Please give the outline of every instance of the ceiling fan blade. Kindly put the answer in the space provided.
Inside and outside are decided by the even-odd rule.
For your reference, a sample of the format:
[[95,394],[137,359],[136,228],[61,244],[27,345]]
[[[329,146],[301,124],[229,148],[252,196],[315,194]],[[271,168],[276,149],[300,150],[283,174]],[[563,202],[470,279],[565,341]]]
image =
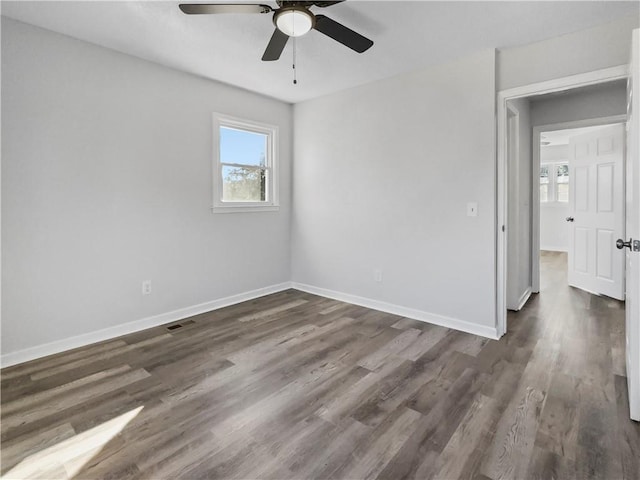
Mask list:
[[217,14],[240,13],[271,13],[273,10],[270,6],[261,4],[180,4],[179,7],[182,12],[186,14]]
[[315,29],[339,42],[357,52],[362,53],[371,47],[374,42],[339,23],[323,15],[315,15],[316,20]]
[[340,3],[344,2],[346,0],[339,0],[335,1],[315,1],[309,2],[318,7],[324,8]]
[[262,61],[273,61],[278,60],[289,38],[288,36],[276,28],[262,57]]

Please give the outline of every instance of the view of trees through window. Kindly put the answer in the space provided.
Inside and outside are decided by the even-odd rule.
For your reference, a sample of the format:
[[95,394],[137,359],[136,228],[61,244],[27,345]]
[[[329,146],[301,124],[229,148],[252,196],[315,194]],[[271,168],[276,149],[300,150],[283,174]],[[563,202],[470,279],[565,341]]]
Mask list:
[[223,166],[223,201],[234,201],[247,202],[266,201],[266,173],[264,169],[254,169],[242,167],[235,167]]
[[267,198],[267,167],[268,135],[261,133],[220,126],[220,163],[222,178],[222,202],[265,202]]

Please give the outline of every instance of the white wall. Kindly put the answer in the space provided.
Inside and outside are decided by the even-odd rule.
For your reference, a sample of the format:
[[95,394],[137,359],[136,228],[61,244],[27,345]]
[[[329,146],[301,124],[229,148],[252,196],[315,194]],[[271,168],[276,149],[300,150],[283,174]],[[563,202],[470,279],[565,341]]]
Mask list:
[[527,45],[501,49],[497,56],[497,79],[498,91],[506,89],[625,64],[629,61],[632,30],[640,25],[640,18],[630,16],[620,20],[603,25]]
[[567,204],[563,203],[555,203],[551,204],[541,204],[540,215],[540,249],[550,251],[560,251],[564,252],[568,251],[568,229],[566,219],[569,214],[569,209]]
[[[2,17],[2,354],[6,355],[24,349],[285,282],[290,279],[290,219],[291,105],[153,64]],[[213,215],[210,210],[212,199],[212,117],[213,110],[280,126],[280,212]],[[152,279],[152,295],[141,296],[141,281]]]
[[[551,202],[547,203],[540,202],[540,249],[552,251],[567,251],[569,243],[568,236],[569,231],[566,219],[569,215],[569,207],[568,203]],[[541,164],[552,162],[564,161],[568,161],[568,145],[552,145],[540,147],[540,160]]]
[[526,299],[531,287],[531,185],[532,159],[531,136],[530,103],[528,99],[519,99],[508,102],[518,113],[518,128],[517,151],[509,160],[508,168],[509,176],[508,223],[507,256],[507,307],[512,310],[519,310]]
[[[495,144],[494,121],[495,99],[495,58],[493,50],[483,52],[441,67],[414,72],[299,104],[294,107],[295,130],[294,209],[292,228],[293,250],[292,279],[299,283],[397,306],[461,321],[458,325],[488,334],[495,331]],[[478,217],[467,217],[466,204],[478,201]],[[383,282],[375,282],[373,274],[375,268],[383,271]]]

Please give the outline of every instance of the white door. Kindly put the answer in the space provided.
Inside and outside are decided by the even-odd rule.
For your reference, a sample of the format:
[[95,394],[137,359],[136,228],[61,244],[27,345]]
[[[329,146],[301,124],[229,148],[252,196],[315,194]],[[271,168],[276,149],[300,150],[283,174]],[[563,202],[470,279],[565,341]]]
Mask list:
[[625,258],[616,248],[616,240],[624,235],[624,207],[623,184],[624,146],[624,124],[618,124],[569,138],[570,199],[569,204],[569,234],[568,277],[569,285],[597,294],[602,294],[624,301],[624,276]]
[[625,309],[626,313],[626,358],[627,376],[630,410],[630,417],[635,420],[640,421],[640,251],[633,251],[633,240],[640,241],[640,83],[640,30],[633,30],[630,69],[627,92],[628,99],[627,106],[628,119],[627,146],[626,237],[626,241],[632,238],[630,247],[623,247],[626,252],[626,278],[627,292]]

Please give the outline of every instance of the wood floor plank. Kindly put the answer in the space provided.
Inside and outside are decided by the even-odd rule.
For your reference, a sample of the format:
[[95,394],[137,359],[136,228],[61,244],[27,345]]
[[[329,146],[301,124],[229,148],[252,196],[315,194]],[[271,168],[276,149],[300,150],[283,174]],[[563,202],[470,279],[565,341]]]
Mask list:
[[314,450],[313,454],[307,456],[305,462],[297,462],[290,467],[293,474],[292,478],[331,478],[331,473],[339,469],[340,466],[346,464],[352,456],[356,446],[366,441],[371,438],[373,429],[362,424],[354,420],[347,418],[338,425],[334,431],[335,436],[332,441],[327,442],[326,439],[318,445],[318,448]]
[[252,313],[238,318],[238,322],[247,322],[265,318],[305,304],[308,300],[300,299],[301,300],[296,300],[274,307],[267,309],[261,310],[256,313]]
[[373,352],[365,358],[361,360],[358,364],[364,368],[374,371],[381,367],[389,356],[397,354],[407,348],[420,334],[421,330],[411,328],[403,331],[387,344]]
[[57,444],[66,439],[73,437],[76,433],[72,426],[68,422],[43,431],[37,436],[29,434],[24,436],[24,438],[17,438],[9,445],[3,445],[1,452],[1,472],[3,475],[10,469],[27,457]]
[[2,420],[2,424],[3,430],[10,430],[23,424],[29,423],[44,417],[54,414],[61,409],[61,405],[70,406],[76,406],[87,400],[101,395],[106,391],[116,390],[131,383],[133,383],[149,376],[149,373],[142,369],[125,372],[114,378],[109,378],[98,384],[90,388],[85,388],[71,396],[61,399],[52,400],[44,404],[39,404],[29,407],[27,413],[23,411],[18,411],[8,415]]
[[640,465],[638,461],[640,454],[640,422],[629,422],[629,408],[626,377],[615,375],[615,384],[617,407],[617,421],[620,434],[620,449],[623,473],[623,478],[628,479],[635,479],[640,478]]
[[[114,349],[113,351],[104,352],[97,355],[91,356],[90,361],[94,363],[121,355],[132,350],[159,343],[170,340],[172,336],[168,334],[159,335],[132,345],[128,345]],[[56,367],[48,368],[33,374],[31,374],[31,379],[35,381],[50,376],[74,369],[84,361],[81,359],[73,362],[66,363]]]
[[535,441],[536,445],[548,451],[569,459],[575,461],[578,435],[577,422],[577,410],[574,404],[556,396],[550,395],[547,398],[541,413],[540,422]]
[[315,457],[317,449],[325,446],[323,440],[335,434],[336,426],[312,414],[291,427],[291,435],[287,438],[283,439],[278,436],[273,436],[267,444],[263,454],[263,462],[247,463],[241,473],[246,478],[275,479],[288,478],[294,478],[294,471],[298,465],[305,464],[309,457]]
[[417,338],[405,348],[399,351],[398,355],[408,360],[415,361],[428,351],[442,339],[449,331],[449,329],[435,325],[430,328],[424,328]]
[[349,462],[333,475],[338,478],[355,478],[359,479],[376,478],[402,447],[417,427],[416,422],[421,418],[421,414],[411,409],[402,409],[394,416],[392,421],[385,422],[372,432],[373,442],[360,452],[355,453]]
[[499,416],[496,402],[490,398],[479,394],[467,411],[460,424],[439,456],[437,462],[439,466],[434,474],[434,478],[445,479],[460,478],[465,468],[466,462],[461,460],[470,457],[480,442],[486,438],[488,432],[492,431]]
[[395,358],[385,363],[384,368],[376,372],[371,372],[367,370],[367,374],[359,380],[351,385],[342,395],[335,395],[330,398],[328,402],[320,407],[315,413],[320,417],[329,422],[336,424],[340,422],[344,417],[351,414],[371,396],[373,390],[377,391],[380,387],[380,382],[399,368],[405,361],[400,358]]
[[121,365],[121,366],[105,370],[59,386],[54,388],[40,391],[23,398],[7,402],[2,405],[2,417],[8,416],[22,409],[32,409],[36,404],[51,400],[56,397],[66,394],[70,391],[84,387],[89,384],[110,378],[111,377],[123,374],[131,370],[130,365]]
[[49,356],[42,359],[38,359],[11,367],[2,370],[2,381],[7,382],[14,379],[19,376],[28,376],[36,372],[85,358],[90,357],[103,352],[112,352],[116,348],[128,345],[124,340],[114,340],[98,344],[69,351],[63,355],[53,356]]
[[[578,448],[576,456],[576,467],[579,478],[594,478],[605,479],[622,477],[622,460],[620,454],[620,447],[618,434],[617,413],[614,406],[609,403],[610,394],[600,387],[584,383],[585,392],[581,394],[584,400],[578,407],[578,434],[577,438]],[[615,456],[611,452],[616,452]]]
[[534,447],[525,478],[533,480],[570,480],[583,477],[576,477],[576,473],[574,463],[572,460],[544,449],[537,446]]
[[544,393],[531,387],[527,387],[520,398],[507,409],[496,431],[492,447],[488,452],[482,467],[482,473],[495,480],[518,478],[523,478],[527,468],[534,446],[534,436],[538,426],[539,416],[545,397]]

